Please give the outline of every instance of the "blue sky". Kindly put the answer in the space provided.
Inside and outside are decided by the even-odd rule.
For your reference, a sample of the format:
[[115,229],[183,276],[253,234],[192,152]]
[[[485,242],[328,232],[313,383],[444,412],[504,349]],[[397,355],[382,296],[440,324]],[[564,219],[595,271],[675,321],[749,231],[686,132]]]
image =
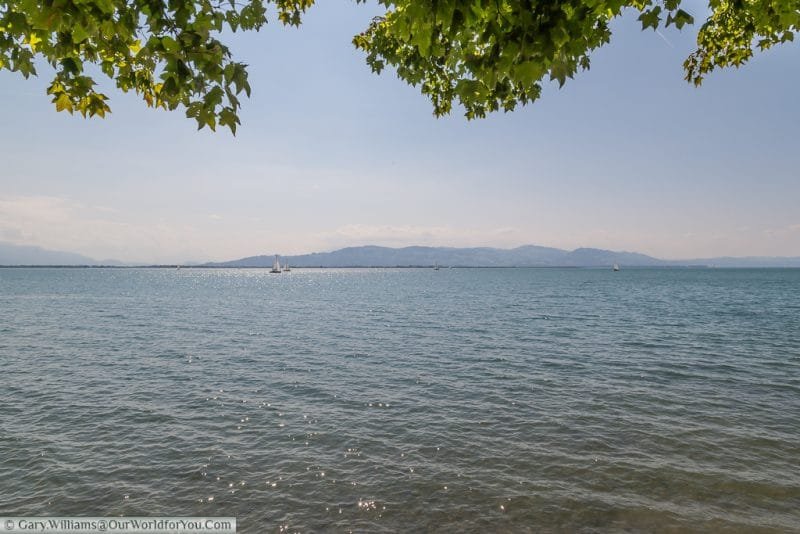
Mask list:
[[[351,36],[365,27],[378,8],[343,2],[322,2],[308,14],[300,30],[271,23],[260,32],[232,37],[234,54],[249,64],[253,96],[244,103],[238,136],[200,131],[181,113],[147,109],[136,97],[107,88],[114,114],[104,120],[88,120],[55,112],[43,90],[49,80],[45,69],[38,80],[26,81],[14,74],[0,71],[2,169],[0,173],[0,241],[78,252],[100,259],[153,262],[224,259],[264,253],[300,253],[361,244],[479,246],[545,245],[566,248],[585,246],[638,251],[669,259],[729,255],[800,255],[800,155],[795,147],[800,114],[797,98],[799,47],[790,44],[759,55],[743,69],[717,72],[698,90],[682,81],[682,61],[693,48],[694,30],[641,31],[633,13],[615,22],[613,42],[594,54],[592,67],[560,90],[549,86],[540,101],[514,112],[468,123],[459,112],[441,120],[433,117],[428,100],[388,72],[376,77],[350,43]],[[702,21],[702,3],[691,3],[693,13]]]

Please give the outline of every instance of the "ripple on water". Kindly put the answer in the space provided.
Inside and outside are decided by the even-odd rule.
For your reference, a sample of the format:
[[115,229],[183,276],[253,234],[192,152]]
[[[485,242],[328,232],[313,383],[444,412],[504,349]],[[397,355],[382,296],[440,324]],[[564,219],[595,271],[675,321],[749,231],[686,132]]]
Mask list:
[[269,276],[260,270],[56,269],[0,269],[0,353],[5,386],[0,392],[1,515],[231,515],[239,517],[240,531],[499,532],[584,531],[795,531],[800,523],[800,372],[800,313],[800,271],[636,270],[514,269],[393,270],[294,270],[291,277]]

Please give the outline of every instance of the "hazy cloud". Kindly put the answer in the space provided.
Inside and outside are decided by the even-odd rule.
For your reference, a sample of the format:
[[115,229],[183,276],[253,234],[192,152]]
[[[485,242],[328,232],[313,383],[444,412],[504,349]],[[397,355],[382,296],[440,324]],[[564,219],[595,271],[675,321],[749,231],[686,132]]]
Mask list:
[[202,242],[202,238],[189,226],[170,224],[163,221],[155,221],[149,224],[124,220],[114,209],[89,205],[64,198],[48,196],[0,196],[0,236],[6,241],[18,244],[35,245],[50,249],[80,253],[99,259],[118,259],[124,261],[143,261],[147,262],[174,261],[178,258],[202,257],[203,251],[192,243]]

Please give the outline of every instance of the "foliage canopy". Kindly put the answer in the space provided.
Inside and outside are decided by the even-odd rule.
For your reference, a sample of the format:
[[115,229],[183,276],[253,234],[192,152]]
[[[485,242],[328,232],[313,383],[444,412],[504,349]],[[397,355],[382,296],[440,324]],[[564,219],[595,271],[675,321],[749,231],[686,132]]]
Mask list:
[[[138,93],[148,106],[175,109],[180,106],[202,127],[227,126],[234,134],[239,123],[240,93],[251,94],[245,65],[234,60],[228,47],[219,39],[224,31],[259,30],[267,21],[268,6],[282,23],[296,26],[315,0],[0,0],[0,68],[18,72],[27,77],[35,73],[36,58],[43,59],[56,69],[48,91],[57,110],[103,116],[110,111],[107,96],[97,91],[94,79],[86,71],[92,64],[110,78],[120,90]],[[419,87],[432,101],[436,115],[449,113],[455,101],[465,108],[467,118],[482,117],[496,109],[508,111],[539,98],[545,80],[556,80],[561,86],[580,69],[589,69],[591,52],[611,40],[610,22],[626,9],[636,9],[644,29],[693,24],[693,17],[681,8],[681,0],[377,0],[387,11],[352,40],[354,45],[365,52],[367,62],[376,73],[391,65],[401,79]],[[684,62],[686,80],[698,85],[714,68],[743,65],[755,52],[792,39],[800,21],[800,0],[709,0],[707,18],[698,31],[697,48]]]

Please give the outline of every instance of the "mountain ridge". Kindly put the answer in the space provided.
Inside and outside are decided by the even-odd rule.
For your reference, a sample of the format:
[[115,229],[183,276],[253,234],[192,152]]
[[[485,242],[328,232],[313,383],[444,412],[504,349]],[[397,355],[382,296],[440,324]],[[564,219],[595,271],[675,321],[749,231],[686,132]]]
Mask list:
[[[800,268],[800,257],[766,257],[762,256],[724,257],[677,260],[666,260],[635,252],[610,250],[588,247],[570,250],[534,245],[525,245],[507,249],[492,247],[448,247],[414,246],[396,248],[373,245],[347,247],[326,252],[281,256],[281,262],[288,262],[293,267],[428,267],[436,264],[455,267],[609,267],[615,263],[625,267],[676,267],[697,266],[730,268],[789,267]],[[40,247],[0,242],[0,266],[146,266],[141,263],[125,263],[114,260],[96,260],[80,254],[45,249]],[[264,254],[220,262],[178,262],[182,265],[201,267],[271,267],[275,254]]]
[[89,257],[76,253],[52,250],[36,246],[11,244],[13,243],[0,242],[0,265],[9,266],[42,266],[81,265],[94,266],[101,263]]
[[[509,249],[486,247],[470,247],[466,248],[448,247],[413,246],[397,248],[368,245],[355,247],[347,247],[328,252],[316,252],[307,254],[279,256],[292,267],[426,267],[436,264],[455,267],[609,267],[615,263],[629,267],[688,266],[729,267],[800,267],[800,257],[727,257],[683,260],[665,260],[635,252],[617,251],[586,247],[569,250],[533,245],[525,245]],[[200,265],[206,267],[272,267],[275,254],[265,254],[221,262],[210,262]]]

